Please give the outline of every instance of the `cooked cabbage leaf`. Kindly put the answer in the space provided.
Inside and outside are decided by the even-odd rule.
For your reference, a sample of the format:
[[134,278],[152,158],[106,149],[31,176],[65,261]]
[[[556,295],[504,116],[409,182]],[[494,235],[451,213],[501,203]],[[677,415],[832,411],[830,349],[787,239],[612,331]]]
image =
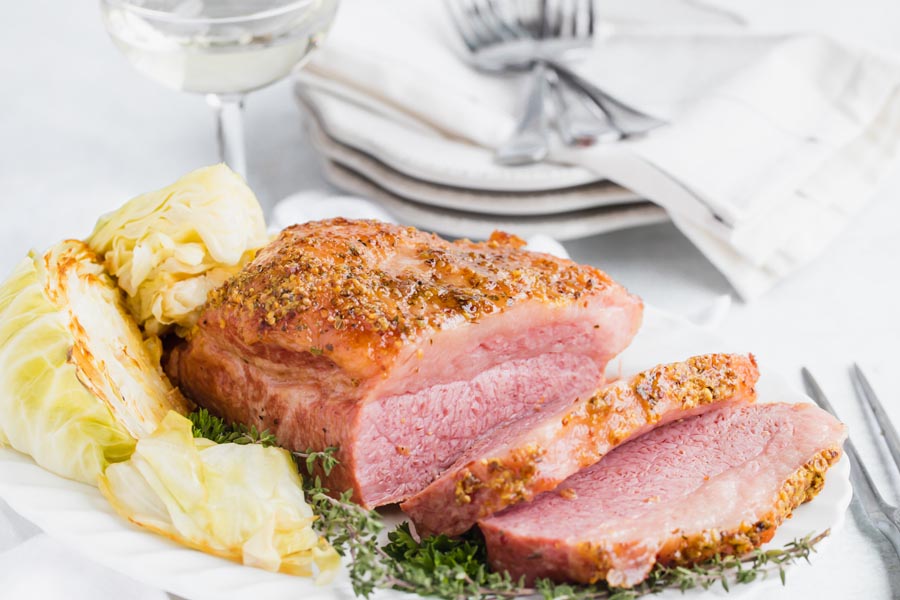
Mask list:
[[309,576],[318,570],[317,582],[324,583],[332,579],[341,564],[338,553],[311,528],[316,517],[304,498],[301,480],[291,456],[283,449],[253,444],[216,443],[206,439],[193,437],[191,420],[172,412],[164,420],[155,433],[138,441],[135,452],[129,460],[109,467],[99,481],[100,489],[118,513],[135,523],[193,548],[267,570]]
[[91,250],[81,241],[65,241],[51,248],[43,257],[48,276],[44,291],[53,303],[68,316],[67,323],[74,340],[70,354],[80,381],[112,410],[113,415],[135,439],[153,432],[170,410],[188,412],[188,404],[179,391],[169,382],[160,365],[161,347],[157,339],[146,340],[124,305],[122,294]]
[[133,450],[136,438],[153,431],[170,409],[187,410],[186,402],[160,371],[156,347],[146,345],[138,327],[124,307],[121,293],[88,247],[80,241],[63,241],[41,256],[29,255],[0,287],[0,441],[33,457],[38,464],[60,475],[93,484],[107,464],[127,459]]
[[175,326],[177,334],[185,335],[193,326],[209,291],[221,285],[253,257],[255,250],[268,243],[262,210],[254,195],[241,178],[223,164],[192,171],[168,187],[133,198],[117,210],[101,218],[87,241],[93,250],[103,257],[106,267],[126,293],[129,309],[148,334],[159,335]]

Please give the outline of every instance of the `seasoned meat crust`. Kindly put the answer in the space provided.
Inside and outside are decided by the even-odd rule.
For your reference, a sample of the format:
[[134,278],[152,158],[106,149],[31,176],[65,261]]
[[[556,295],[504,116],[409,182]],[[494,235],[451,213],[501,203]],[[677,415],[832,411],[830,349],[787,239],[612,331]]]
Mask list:
[[643,304],[599,270],[563,259],[524,250],[520,239],[499,233],[486,242],[450,241],[414,229],[372,221],[334,219],[289,227],[236,276],[213,294],[187,344],[173,350],[166,371],[194,401],[227,418],[271,430],[283,446],[299,450],[338,446],[340,464],[325,481],[332,490],[352,489],[356,500],[369,507],[399,501],[421,490],[481,435],[525,415],[552,410],[598,388],[607,362],[628,344],[640,326]]
[[754,401],[758,370],[753,355],[708,354],[693,357],[683,362],[660,365],[604,387],[586,399],[577,401],[552,414],[540,414],[511,423],[478,442],[452,466],[420,493],[400,505],[412,519],[420,535],[431,533],[461,534],[481,519],[512,505],[532,500],[536,494],[554,489],[565,479],[579,470],[595,463],[615,447],[658,426],[728,404]]
[[376,221],[353,221],[339,218],[289,227],[243,271],[211,295],[203,325],[238,326],[244,343],[274,342],[284,347],[327,357],[358,381],[387,370],[405,345],[436,330],[473,323],[527,300],[552,305],[568,305],[597,290],[616,285],[600,270],[546,254],[522,252],[523,239],[496,231],[486,243],[466,241],[447,242],[436,235]]

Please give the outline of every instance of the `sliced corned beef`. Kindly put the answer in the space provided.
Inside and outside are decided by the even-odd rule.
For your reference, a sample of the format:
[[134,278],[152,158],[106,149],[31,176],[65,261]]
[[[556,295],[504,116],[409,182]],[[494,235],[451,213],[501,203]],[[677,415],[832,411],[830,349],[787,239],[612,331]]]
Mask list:
[[608,385],[591,395],[550,412],[544,411],[514,422],[484,437],[425,489],[402,504],[401,508],[410,516],[420,534],[441,533],[456,535],[468,530],[476,521],[517,503],[531,500],[536,494],[551,490],[580,469],[593,464],[613,448],[653,428],[681,418],[701,413],[726,403],[752,402],[758,372],[753,356],[712,354],[693,357],[683,362],[661,365],[640,373],[629,379]]
[[724,408],[661,427],[614,450],[599,462],[564,481],[556,491],[543,494],[530,503],[518,505],[478,522],[486,540],[491,567],[530,580],[541,577],[585,583],[605,580],[618,587],[634,586],[645,578],[655,564],[689,564],[710,558],[716,554],[743,554],[772,538],[776,528],[798,505],[813,498],[823,486],[825,471],[840,457],[845,427],[825,411],[809,404],[752,404]]

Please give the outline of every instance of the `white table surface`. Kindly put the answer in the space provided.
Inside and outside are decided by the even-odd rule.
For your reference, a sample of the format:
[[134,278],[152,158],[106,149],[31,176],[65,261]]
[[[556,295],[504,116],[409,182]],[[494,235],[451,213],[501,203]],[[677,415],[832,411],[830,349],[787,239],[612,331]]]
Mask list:
[[[64,237],[81,237],[89,232],[98,215],[136,194],[165,185],[187,171],[216,161],[212,118],[202,99],[166,90],[134,73],[104,35],[94,3],[33,0],[4,6],[4,34],[0,39],[2,93],[0,99],[0,272],[4,276],[30,247],[43,248]],[[898,172],[821,258],[751,305],[736,302],[719,327],[721,334],[761,358],[763,368],[774,366],[799,384],[799,366],[810,366],[837,407],[888,498],[898,500],[900,476],[890,470],[864,412],[856,404],[846,375],[848,364],[857,360],[867,369],[896,423],[900,423],[900,399],[893,381],[900,342],[900,176]],[[580,240],[566,245],[576,260],[599,265],[649,303],[687,315],[732,290],[712,266],[672,225],[659,225]],[[900,597],[900,563],[885,540],[867,525],[855,503],[846,525],[813,561],[813,566],[792,570],[786,588],[767,594],[770,600],[792,598],[843,599]],[[301,121],[286,82],[252,95],[247,106],[250,182],[267,210],[280,198],[299,189],[327,188],[312,149],[304,142]],[[4,598],[116,598],[118,575],[111,573],[85,584],[80,576],[91,566],[14,514],[0,500],[0,595]],[[769,27],[825,29],[900,55],[900,3],[884,0],[844,3],[793,2],[789,9],[774,0],[759,1],[758,22]],[[135,582],[128,597],[161,598],[165,595]],[[79,581],[77,593],[69,583]]]

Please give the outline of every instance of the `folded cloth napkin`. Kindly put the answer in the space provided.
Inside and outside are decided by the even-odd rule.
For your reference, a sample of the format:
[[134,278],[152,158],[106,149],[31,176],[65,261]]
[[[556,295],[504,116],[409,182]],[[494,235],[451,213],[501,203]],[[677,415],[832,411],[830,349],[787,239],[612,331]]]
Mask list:
[[[683,29],[633,28],[598,40],[589,56],[572,66],[581,74],[627,102],[668,120],[670,124],[640,139],[582,149],[553,147],[551,161],[581,166],[666,208],[675,224],[709,257],[745,299],[756,297],[823,250],[894,166],[900,134],[900,65],[891,59],[816,35],[767,35],[708,28],[692,34]],[[464,51],[440,2],[346,0],[325,47],[298,77],[317,103],[343,102],[365,107],[373,123],[385,119],[484,148],[496,148],[513,130],[527,80],[486,75],[473,69],[461,58]]]

